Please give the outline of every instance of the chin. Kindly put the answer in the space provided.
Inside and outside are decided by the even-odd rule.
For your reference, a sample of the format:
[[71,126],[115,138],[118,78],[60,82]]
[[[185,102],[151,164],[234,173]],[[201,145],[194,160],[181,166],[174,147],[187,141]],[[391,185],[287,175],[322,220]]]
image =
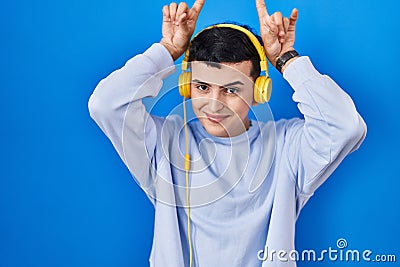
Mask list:
[[213,123],[211,122],[207,119],[200,119],[200,121],[202,125],[208,133],[214,136],[219,137],[228,137],[228,135],[225,129],[222,124]]

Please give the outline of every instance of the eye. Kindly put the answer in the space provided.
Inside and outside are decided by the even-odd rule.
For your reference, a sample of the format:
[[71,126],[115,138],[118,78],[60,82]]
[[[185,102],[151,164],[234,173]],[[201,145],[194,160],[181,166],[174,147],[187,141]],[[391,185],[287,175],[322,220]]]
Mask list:
[[227,94],[237,94],[239,90],[235,88],[226,88],[225,91]]
[[195,87],[201,91],[205,91],[208,90],[208,86],[203,84],[199,84],[201,85],[198,85]]

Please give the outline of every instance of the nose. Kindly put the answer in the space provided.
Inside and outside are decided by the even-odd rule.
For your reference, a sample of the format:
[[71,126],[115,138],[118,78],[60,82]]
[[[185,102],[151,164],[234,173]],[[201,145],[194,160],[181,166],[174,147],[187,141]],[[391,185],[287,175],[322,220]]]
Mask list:
[[213,90],[213,91],[209,100],[208,107],[209,105],[210,112],[216,113],[217,112],[223,109],[224,105],[219,94],[218,90]]

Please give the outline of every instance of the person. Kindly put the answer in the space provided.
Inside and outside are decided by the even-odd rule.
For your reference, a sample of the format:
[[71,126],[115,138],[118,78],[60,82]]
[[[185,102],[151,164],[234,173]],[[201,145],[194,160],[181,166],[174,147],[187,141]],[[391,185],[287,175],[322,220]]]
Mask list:
[[[260,73],[261,58],[257,44],[245,33],[246,27],[215,25],[202,31],[190,42],[204,0],[197,0],[190,9],[186,3],[173,3],[163,7],[162,39],[140,54],[127,61],[125,65],[112,73],[98,84],[89,100],[89,113],[111,141],[117,152],[154,205],[155,210],[154,235],[149,266],[296,266],[296,261],[288,255],[294,248],[295,222],[303,206],[346,156],[358,148],[366,136],[366,124],[358,113],[352,100],[330,77],[320,74],[313,66],[309,58],[294,52],[296,25],[298,10],[294,9],[288,19],[279,12],[269,15],[264,0],[255,0],[264,52],[271,64],[279,69],[294,91],[293,98],[304,118],[283,119],[273,123],[250,120],[248,113],[256,103],[254,86]],[[177,115],[159,117],[148,113],[141,99],[157,95],[165,79],[175,71],[174,62],[189,48],[187,60],[190,65],[190,95],[193,111],[198,119],[187,122]],[[261,250],[267,253],[267,249],[278,253],[267,259],[259,258]],[[183,151],[187,148],[191,159],[186,158]],[[189,160],[190,168],[184,166]]]

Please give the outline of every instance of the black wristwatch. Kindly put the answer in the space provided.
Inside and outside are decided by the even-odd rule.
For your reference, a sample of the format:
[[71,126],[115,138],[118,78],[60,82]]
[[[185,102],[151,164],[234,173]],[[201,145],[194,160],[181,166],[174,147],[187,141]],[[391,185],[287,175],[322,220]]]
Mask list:
[[279,57],[276,63],[276,69],[280,72],[282,73],[282,68],[287,62],[289,60],[299,55],[295,50],[293,50],[291,51],[286,52],[281,56]]

